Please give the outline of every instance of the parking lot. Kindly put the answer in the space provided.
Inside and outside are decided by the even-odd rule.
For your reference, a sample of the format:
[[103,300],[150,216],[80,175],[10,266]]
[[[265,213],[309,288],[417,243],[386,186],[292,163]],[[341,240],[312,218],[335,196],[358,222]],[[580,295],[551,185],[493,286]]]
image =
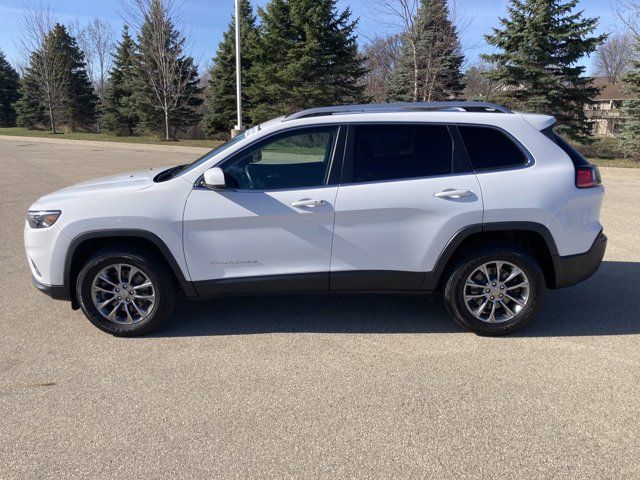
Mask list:
[[294,296],[229,298],[180,304],[171,322],[155,336],[135,339],[114,338],[98,330],[66,303],[54,301],[34,290],[23,250],[22,233],[26,209],[41,195],[75,182],[115,173],[191,161],[204,152],[198,149],[0,137],[0,265],[0,478],[278,478],[640,478],[640,169],[602,169],[607,192],[602,216],[610,246],[599,273],[579,286],[548,293],[539,317],[521,333],[503,338],[482,338],[461,330],[447,315],[440,302],[412,296]]

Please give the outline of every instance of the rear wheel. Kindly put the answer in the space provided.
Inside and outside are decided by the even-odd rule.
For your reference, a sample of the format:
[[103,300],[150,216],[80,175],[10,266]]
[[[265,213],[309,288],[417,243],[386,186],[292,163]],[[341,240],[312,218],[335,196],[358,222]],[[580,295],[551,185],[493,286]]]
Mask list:
[[445,289],[445,301],[448,309],[456,321],[464,327],[481,335],[503,335],[519,330],[535,316],[541,304],[545,286],[543,273],[538,263],[526,252],[514,245],[503,245],[481,247],[460,260],[448,278]]
[[168,319],[175,305],[175,285],[172,277],[162,260],[141,252],[127,252],[123,249],[110,249],[99,252],[87,261],[79,274],[77,282],[77,296],[83,312],[93,324],[102,330],[117,336],[135,336],[147,334],[158,328]]

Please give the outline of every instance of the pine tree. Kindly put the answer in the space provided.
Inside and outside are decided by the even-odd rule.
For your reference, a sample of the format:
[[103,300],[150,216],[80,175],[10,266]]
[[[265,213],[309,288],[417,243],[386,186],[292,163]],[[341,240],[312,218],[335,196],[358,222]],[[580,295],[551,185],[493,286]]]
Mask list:
[[486,60],[496,65],[496,69],[488,74],[489,78],[499,82],[505,87],[496,99],[513,107],[535,112],[555,115],[559,122],[558,131],[574,140],[584,142],[589,140],[590,128],[582,107],[599,92],[592,84],[593,79],[584,76],[585,67],[577,64],[583,57],[593,52],[606,39],[606,35],[592,36],[598,22],[597,18],[585,18],[582,11],[574,11],[579,0],[510,0],[509,17],[500,20],[503,29],[493,28],[493,34],[485,36],[488,43],[499,49],[498,53],[482,56]]
[[141,14],[144,19],[138,35],[136,62],[136,79],[135,88],[140,119],[140,128],[146,131],[163,132],[165,140],[175,138],[178,128],[183,128],[199,123],[201,116],[197,107],[203,103],[202,90],[199,84],[198,71],[192,57],[184,55],[185,36],[174,26],[172,4],[169,0],[148,0],[141,3],[143,10]]
[[18,125],[36,129],[48,120],[52,133],[57,133],[57,122],[62,121],[74,129],[79,127],[86,128],[92,127],[96,119],[97,98],[94,94],[87,73],[83,55],[74,39],[63,25],[57,23],[47,35],[41,48],[30,55],[30,62],[20,86],[21,99],[15,104],[18,115]]
[[59,49],[65,59],[67,82],[67,103],[64,113],[64,119],[71,129],[82,128],[90,128],[96,123],[98,98],[94,93],[92,85],[87,73],[84,55],[78,46],[76,39],[68,33],[66,27],[56,23],[50,35],[50,39],[55,49]]
[[[623,145],[624,153],[636,161],[640,161],[640,60],[635,59],[632,63],[631,70],[623,79],[626,92],[634,98],[624,101],[623,108],[623,115],[624,119],[623,126]],[[640,54],[640,44],[636,44],[636,51]]]
[[262,22],[258,53],[252,73],[253,81],[248,93],[254,105],[249,113],[254,122],[259,122],[278,115],[288,114],[300,109],[325,105],[359,102],[363,96],[364,86],[360,81],[365,72],[362,59],[358,53],[355,31],[358,21],[352,21],[349,8],[339,12],[337,8],[337,0],[272,0],[264,9],[259,9]]
[[[223,39],[220,43],[211,68],[207,90],[208,110],[204,120],[206,134],[211,136],[217,133],[227,133],[235,125],[237,116],[236,109],[236,68],[235,45],[235,19],[232,19],[223,35]],[[240,0],[241,67],[243,91],[242,97],[243,111],[247,112],[253,109],[249,95],[247,94],[249,86],[253,84],[252,69],[257,51],[258,33],[255,16],[249,0]],[[243,121],[250,124],[252,120],[245,112]]]
[[0,50],[0,127],[12,127],[16,125],[16,112],[13,105],[19,98],[18,88],[19,86],[19,76],[17,72],[6,59],[3,52]]
[[457,31],[451,20],[447,0],[421,0],[413,25],[413,34],[410,39],[405,33],[402,54],[389,84],[389,95],[391,100],[412,102],[419,101],[442,101],[454,98],[464,89],[461,67],[464,59],[462,53]]
[[[16,122],[18,127],[33,129],[39,128],[47,122],[47,118],[44,106],[40,100],[35,95],[39,88],[32,75],[28,70],[20,82],[19,94],[20,98],[14,105],[17,117]],[[51,127],[53,133],[56,133],[54,126],[56,124],[52,122]]]
[[136,47],[132,37],[129,33],[128,26],[124,25],[122,39],[118,45],[116,51],[113,55],[113,66],[110,72],[109,81],[104,95],[103,118],[103,124],[105,128],[119,135],[133,135],[139,122],[138,107],[135,94],[135,51]]

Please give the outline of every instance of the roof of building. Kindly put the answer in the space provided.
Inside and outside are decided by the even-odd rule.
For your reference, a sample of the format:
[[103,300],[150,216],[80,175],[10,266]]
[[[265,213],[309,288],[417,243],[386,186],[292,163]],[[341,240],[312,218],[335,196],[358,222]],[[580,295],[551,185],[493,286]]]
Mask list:
[[599,94],[592,100],[594,101],[626,100],[632,98],[632,96],[624,92],[624,85],[621,83],[612,83],[603,77],[595,77],[593,85],[601,89]]

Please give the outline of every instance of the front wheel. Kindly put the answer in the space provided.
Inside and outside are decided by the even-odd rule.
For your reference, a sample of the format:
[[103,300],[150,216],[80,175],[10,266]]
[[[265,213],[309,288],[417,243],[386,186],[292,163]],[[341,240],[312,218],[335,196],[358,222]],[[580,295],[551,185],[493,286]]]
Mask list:
[[160,327],[170,315],[175,305],[175,284],[170,273],[162,260],[142,252],[125,251],[126,249],[116,248],[101,251],[87,261],[79,274],[77,282],[77,298],[86,317],[96,326],[102,330],[117,336],[137,336],[146,334]]
[[460,260],[448,278],[445,288],[445,301],[448,309],[454,318],[461,326],[481,335],[504,335],[518,330],[528,323],[536,314],[541,304],[545,286],[543,273],[538,263],[526,252],[515,246],[501,246],[480,248]]

